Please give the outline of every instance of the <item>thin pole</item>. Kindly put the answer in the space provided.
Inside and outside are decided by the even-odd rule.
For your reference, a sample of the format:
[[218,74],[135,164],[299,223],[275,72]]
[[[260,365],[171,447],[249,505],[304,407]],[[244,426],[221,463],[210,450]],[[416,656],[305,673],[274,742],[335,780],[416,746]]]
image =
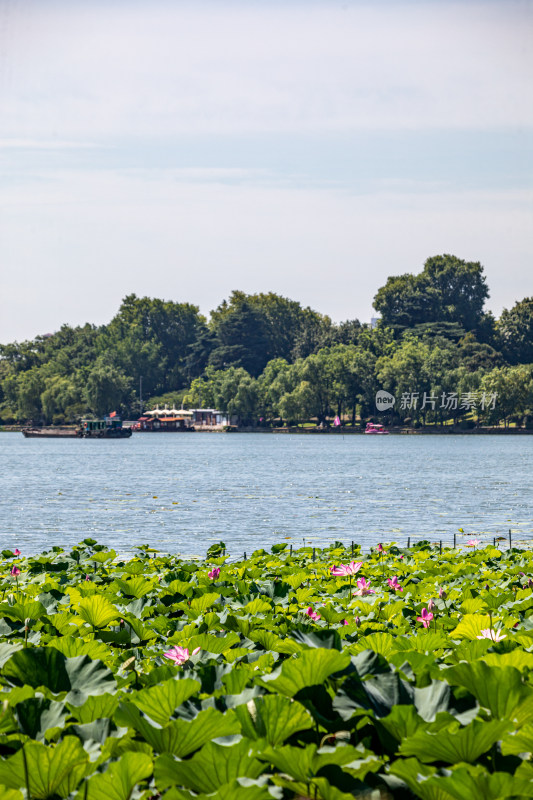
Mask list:
[[453,538],[454,541],[453,546],[455,550],[456,548],[456,533],[454,533],[454,537]]
[[354,552],[354,541],[352,541],[351,544],[351,554],[353,558]]
[[290,543],[290,555],[292,558],[293,547],[292,543],[291,545]]
[[511,529],[509,529],[509,548],[512,549],[512,542]]
[[496,547],[496,537],[493,537],[493,545],[495,549]]
[[315,549],[313,546],[312,560],[315,561]]
[[410,537],[408,537],[407,546],[408,550],[410,547]]
[[442,554],[442,540],[440,540],[440,547],[439,545],[440,554]]
[[247,555],[245,550],[244,552],[244,560],[248,559],[247,558]]
[[139,398],[140,416],[142,416],[143,412],[143,408],[142,387],[142,376],[140,376],[139,393]]

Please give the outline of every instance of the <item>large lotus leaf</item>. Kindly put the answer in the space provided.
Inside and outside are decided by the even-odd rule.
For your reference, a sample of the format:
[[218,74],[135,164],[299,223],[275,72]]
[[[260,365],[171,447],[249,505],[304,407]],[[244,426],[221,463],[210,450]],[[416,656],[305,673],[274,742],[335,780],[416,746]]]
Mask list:
[[20,650],[14,653],[4,666],[2,675],[12,684],[22,686],[26,684],[35,688],[45,686],[55,693],[63,691],[69,691],[71,687],[65,665],[68,659],[56,649],[43,647]]
[[115,559],[117,554],[113,549],[109,551],[101,551],[93,553],[89,556],[88,561],[93,562],[104,563],[111,560]]
[[115,607],[107,598],[102,595],[95,595],[83,599],[79,602],[78,609],[79,616],[95,628],[102,628],[106,627],[118,619],[120,615]]
[[130,637],[135,641],[135,636],[138,642],[148,642],[153,639],[157,638],[157,633],[149,627],[143,624],[141,620],[133,615],[124,613],[123,618],[133,633],[134,637]]
[[495,667],[489,666],[481,661],[470,663],[462,663],[443,671],[442,675],[449,683],[467,688],[479,702],[481,706],[489,709],[494,717],[501,719],[508,719],[512,718],[513,711],[524,701],[533,695],[533,689],[523,684],[521,673],[513,667]]
[[457,800],[501,800],[505,798],[522,798],[533,797],[533,782],[520,779],[508,773],[502,772],[489,773],[484,767],[479,766],[472,768],[458,767],[450,774],[441,778],[432,778],[431,782],[438,785],[453,798]]
[[243,735],[251,739],[265,739],[269,745],[274,746],[281,744],[296,732],[309,729],[314,725],[313,719],[307,710],[299,703],[281,695],[272,694],[252,699],[247,705],[236,706],[235,712],[241,724]]
[[9,660],[14,653],[23,648],[23,642],[0,642],[0,668]]
[[[390,773],[404,781],[411,790],[414,796],[426,800],[452,800],[452,796],[441,788],[438,782],[432,779],[436,772],[435,767],[429,767],[421,763],[415,758],[397,759],[391,764]],[[466,796],[463,800],[467,800]]]
[[82,619],[68,612],[65,611],[49,615],[48,618],[51,623],[57,630],[59,634],[64,635],[70,633],[77,632],[78,628],[78,625],[83,624]]
[[415,756],[425,763],[442,762],[453,764],[459,762],[474,762],[508,731],[513,726],[510,722],[495,720],[486,722],[475,720],[462,729],[451,729],[434,732],[419,729],[416,733],[402,741],[399,751],[404,756]]
[[38,742],[28,742],[13,756],[0,763],[0,783],[12,789],[26,788],[26,774],[31,797],[37,800],[45,800],[54,796],[67,797],[76,787],[90,768],[87,754],[76,737],[67,737],[54,747],[46,746]]
[[200,615],[209,609],[220,600],[220,593],[206,593],[198,597],[193,599],[190,604],[191,611],[193,611],[196,615]]
[[23,800],[23,796],[22,792],[16,789],[8,789],[6,786],[0,785],[0,797],[4,800]]
[[519,755],[522,753],[528,753],[533,756],[533,724],[530,723],[523,726],[520,730],[508,735],[502,740],[501,749],[503,755]]
[[98,719],[109,718],[113,716],[118,706],[119,701],[118,696],[105,693],[100,695],[92,695],[88,697],[82,705],[78,706],[68,704],[71,714],[79,723],[83,724],[90,723]]
[[432,722],[435,718],[436,714],[443,711],[447,711],[449,706],[450,692],[449,685],[444,681],[433,680],[428,686],[421,688],[415,687],[413,701],[416,709],[421,718],[427,722]]
[[[238,780],[234,780],[218,788],[217,792],[207,795],[202,793],[194,796],[194,800],[272,800],[273,796],[270,792],[267,786],[254,784],[248,785],[242,785]],[[191,800],[192,796],[190,792],[173,787],[166,792],[164,796],[164,800]]]
[[356,643],[350,647],[350,652],[355,655],[367,649],[371,650],[388,658],[395,651],[395,639],[390,633],[382,632],[378,632],[361,638]]
[[[193,720],[177,719],[161,728],[149,724],[146,718],[141,716],[140,712],[129,704],[123,704],[115,719],[122,724],[127,720],[129,725],[135,728],[153,748],[156,753],[171,753],[182,758],[197,750],[210,740],[216,738],[240,733],[241,727],[233,711],[227,711],[223,713],[211,707],[204,709]],[[130,712],[127,717],[124,713],[125,707]]]
[[259,681],[271,691],[280,693],[291,698],[305,687],[323,684],[329,676],[346,668],[350,662],[350,653],[340,653],[335,650],[327,650],[322,648],[303,651],[296,657],[286,660],[281,667],[270,674],[264,676]]
[[154,582],[147,580],[143,577],[139,576],[128,580],[123,580],[119,578],[115,578],[115,582],[123,594],[128,597],[141,598],[143,597],[155,588],[156,584]]
[[139,752],[126,752],[118,761],[111,763],[106,772],[94,775],[88,780],[86,785],[78,793],[77,800],[130,800],[134,789],[140,782],[150,777],[152,770],[152,759],[146,754]]
[[56,728],[62,729],[66,720],[70,715],[64,703],[52,701],[43,697],[33,697],[25,700],[17,704],[14,711],[20,731],[32,739],[40,740],[44,740],[46,732]]
[[180,680],[170,679],[155,686],[144,689],[131,697],[131,701],[143,712],[160,725],[166,725],[176,709],[200,689],[201,684],[193,678],[184,678]]
[[0,616],[9,618],[23,623],[27,618],[37,620],[46,615],[46,609],[39,601],[26,601],[22,603],[17,603],[10,605],[7,603],[0,603]]
[[[289,652],[299,652],[303,646],[306,648],[316,648],[335,649],[339,651],[342,649],[342,642],[337,630],[319,629],[311,631],[297,628],[289,632],[292,639],[301,646],[298,647],[289,640],[288,645],[295,648]],[[278,652],[286,652],[283,649]]]
[[159,791],[178,784],[183,786],[195,792],[208,794],[217,791],[220,786],[240,777],[257,778],[265,769],[266,765],[250,754],[250,742],[243,739],[232,746],[225,746],[209,742],[191,758],[185,761],[181,761],[169,754],[164,754],[158,757],[154,765],[154,773],[156,785]]
[[[408,643],[408,648],[424,653],[433,653],[438,650],[444,649],[448,647],[449,643],[446,637],[441,633],[427,630],[406,638],[406,644]],[[399,650],[398,643],[395,643],[395,647]]]
[[460,623],[451,631],[450,636],[453,638],[464,638],[474,640],[480,635],[481,630],[491,628],[491,620],[489,615],[475,614],[465,614]]
[[88,655],[92,660],[100,659],[104,661],[112,656],[111,650],[104,643],[94,640],[86,641],[78,637],[67,635],[68,636],[56,637],[50,640],[48,645],[55,648],[67,657],[74,657],[84,655]]
[[139,575],[143,573],[146,567],[145,563],[141,561],[132,560],[125,564],[122,570],[129,575]]
[[413,705],[398,705],[393,707],[391,711],[387,716],[380,718],[379,723],[393,738],[398,743],[414,734],[418,729],[427,727],[426,723],[417,713]]
[[401,678],[398,673],[390,672],[384,672],[376,675],[372,675],[363,681],[355,675],[348,676],[333,701],[333,708],[340,716],[345,721],[350,719],[362,709],[371,710],[379,717],[386,717],[395,705],[411,703],[413,698],[413,687]]
[[531,670],[533,667],[533,653],[522,650],[518,648],[509,652],[503,653],[488,653],[483,656],[483,662],[489,666],[496,666],[500,667],[509,666],[514,667],[521,671],[525,669]]
[[483,592],[480,597],[483,603],[483,607],[491,611],[497,611],[500,607],[513,599],[513,595],[510,593],[505,593],[494,594],[490,592]]
[[272,611],[272,605],[261,598],[256,598],[247,604],[243,609],[247,614],[255,615],[268,613]]
[[191,652],[199,646],[201,650],[216,654],[222,654],[241,641],[240,636],[236,633],[230,631],[224,636],[219,637],[211,634],[205,633],[194,636],[188,641],[188,647]]

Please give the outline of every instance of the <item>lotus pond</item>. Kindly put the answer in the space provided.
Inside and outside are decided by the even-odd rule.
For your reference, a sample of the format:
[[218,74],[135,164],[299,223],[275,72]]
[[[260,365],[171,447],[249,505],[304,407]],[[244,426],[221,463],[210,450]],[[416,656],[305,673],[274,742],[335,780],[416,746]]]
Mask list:
[[34,558],[4,550],[1,570],[0,675],[3,705],[0,717],[0,797],[4,800],[67,798],[83,800],[127,800],[131,798],[242,800],[301,797],[322,800],[397,798],[494,800],[533,797],[533,558],[529,551],[482,548],[440,551],[424,541],[407,550],[392,546],[378,547],[365,556],[338,543],[327,549],[290,551],[284,543],[255,553],[248,559],[229,564],[222,544],[211,547],[204,562],[163,555],[143,546],[132,560],[121,560],[115,552],[88,539],[68,552],[59,547]]

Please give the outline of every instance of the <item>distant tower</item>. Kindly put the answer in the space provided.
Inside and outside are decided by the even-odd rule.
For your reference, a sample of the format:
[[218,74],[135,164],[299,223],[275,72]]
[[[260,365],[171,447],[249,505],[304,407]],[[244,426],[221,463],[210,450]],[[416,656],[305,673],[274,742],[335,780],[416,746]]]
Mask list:
[[371,329],[375,329],[377,326],[379,319],[380,321],[380,316],[374,316],[376,315],[372,316],[371,315],[370,324]]

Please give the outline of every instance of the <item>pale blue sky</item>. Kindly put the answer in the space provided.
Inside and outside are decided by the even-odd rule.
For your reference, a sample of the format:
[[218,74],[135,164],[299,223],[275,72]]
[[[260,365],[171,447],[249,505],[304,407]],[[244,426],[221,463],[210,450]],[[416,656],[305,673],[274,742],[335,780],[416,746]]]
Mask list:
[[105,322],[111,318],[124,295],[132,292],[197,303],[206,314],[234,289],[280,292],[335,318],[370,319],[373,295],[388,275],[420,270],[426,257],[447,251],[485,264],[494,312],[533,292],[532,248],[533,6],[530,2],[295,2],[213,2],[0,0],[0,271],[0,341],[19,340],[59,328],[61,323]]

